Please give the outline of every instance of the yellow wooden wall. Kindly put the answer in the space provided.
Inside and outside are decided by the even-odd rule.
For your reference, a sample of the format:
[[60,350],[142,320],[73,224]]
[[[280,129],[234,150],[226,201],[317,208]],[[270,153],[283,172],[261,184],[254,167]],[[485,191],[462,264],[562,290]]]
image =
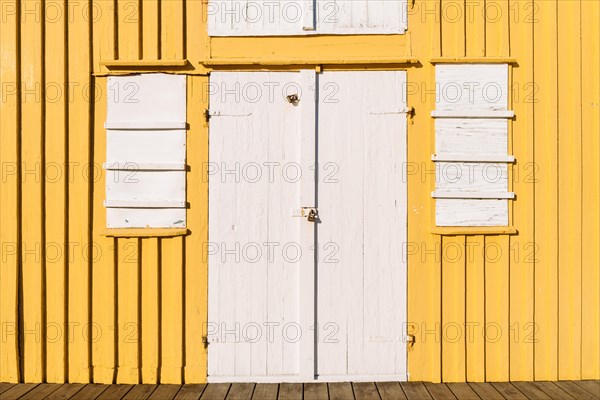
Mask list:
[[[600,181],[599,32],[600,7],[596,1],[417,0],[409,6],[409,33],[402,36],[280,38],[206,38],[205,0],[125,0],[103,1],[1,0],[1,125],[0,146],[2,181],[0,197],[1,295],[0,381],[53,382],[203,382],[206,378],[206,355],[201,336],[207,316],[207,268],[202,245],[207,239],[207,185],[201,170],[208,157],[207,128],[201,112],[207,107],[207,74],[211,68],[296,68],[321,64],[328,68],[401,68],[408,70],[408,103],[416,110],[409,124],[409,242],[407,248],[409,267],[408,307],[410,327],[416,341],[409,349],[410,380],[481,381],[599,378],[600,295],[599,212]],[[517,235],[473,233],[433,234],[434,204],[432,200],[434,132],[430,112],[434,105],[434,67],[429,60],[438,57],[512,57],[512,106],[517,116],[511,123],[511,149],[517,160],[511,173],[516,199],[510,209]],[[104,236],[104,177],[101,165],[105,158],[106,74],[157,71],[188,74],[188,226],[191,234],[183,237],[116,238]]]

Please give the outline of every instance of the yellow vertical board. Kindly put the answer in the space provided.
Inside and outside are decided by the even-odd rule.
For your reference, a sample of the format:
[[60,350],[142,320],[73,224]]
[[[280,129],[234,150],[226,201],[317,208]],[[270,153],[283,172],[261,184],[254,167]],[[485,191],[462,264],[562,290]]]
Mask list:
[[442,238],[442,257],[441,261],[442,279],[442,330],[442,381],[447,382],[464,382],[466,378],[465,341],[465,268],[466,264],[465,251],[465,236],[448,236]]
[[140,57],[140,42],[139,29],[141,22],[140,4],[141,0],[117,0],[117,20],[118,54],[119,60],[138,60]]
[[18,193],[20,189],[19,178],[19,116],[20,112],[19,83],[19,59],[17,35],[18,11],[18,2],[3,2],[4,12],[0,30],[2,41],[0,63],[0,78],[1,92],[0,111],[2,116],[0,120],[0,164],[2,168],[2,189],[0,193],[0,240],[2,257],[0,257],[0,321],[4,337],[0,341],[0,382],[18,382],[20,378],[19,366],[18,321],[19,249],[20,241],[18,223],[19,214]]
[[139,284],[140,280],[139,247],[139,239],[132,239],[120,238],[118,242],[117,288],[118,328],[118,371],[116,379],[117,383],[139,383],[139,347],[141,338],[140,329],[139,306]]
[[196,60],[203,60],[209,57],[209,54],[206,54],[207,50],[207,43],[209,40],[207,33],[207,20],[206,16],[208,11],[207,9],[208,5],[208,1],[187,1],[185,4],[186,30],[185,35],[187,47],[185,50],[186,57],[193,62]]
[[160,376],[160,382],[168,384],[182,384],[183,364],[183,338],[184,334],[183,303],[183,298],[185,291],[183,285],[184,280],[183,243],[183,237],[161,239],[161,314],[162,318],[161,325],[161,346],[162,354]]
[[506,57],[510,55],[509,26],[509,21],[510,17],[509,6],[510,2],[507,0],[486,0],[484,9],[486,24],[485,30],[486,50],[485,55],[488,57]]
[[[442,382],[463,382],[466,377],[465,338],[464,334],[465,322],[465,236],[445,236],[441,241],[441,320]],[[464,2],[459,2],[452,0],[441,0],[441,50],[442,56],[459,57],[465,56],[466,52],[465,43],[465,11]]]
[[143,0],[139,3],[142,7],[141,14],[142,38],[142,59],[156,60],[159,59],[160,51],[160,41],[159,32],[160,23],[159,18],[160,2],[157,0]]
[[470,0],[465,2],[465,55],[471,57],[481,57],[485,56],[485,27],[486,23],[485,16],[485,0]]
[[466,239],[465,254],[466,258],[465,289],[466,315],[465,319],[466,363],[466,380],[470,382],[481,382],[485,381],[485,343],[484,339],[485,317],[485,272],[484,247],[485,245],[484,236],[468,236]]
[[507,236],[487,236],[485,240],[485,290],[486,294],[485,307],[486,314],[485,327],[486,381],[508,381],[509,377],[509,271],[509,240]]
[[513,191],[518,195],[517,200],[511,202],[513,209],[513,223],[519,234],[510,238],[510,379],[520,381],[533,380],[533,360],[534,340],[532,336],[535,331],[534,318],[534,270],[537,253],[533,235],[534,221],[533,217],[534,201],[535,164],[533,162],[534,141],[533,112],[535,85],[533,79],[533,22],[523,16],[523,11],[528,10],[527,3],[511,3],[510,38],[511,55],[519,61],[519,67],[511,66],[510,93],[510,104],[509,109],[513,109],[518,118],[511,121],[511,147],[508,153],[514,155],[517,161],[513,166]]
[[[116,58],[117,48],[115,41],[115,14],[117,10],[112,1],[100,1],[93,4],[96,11],[96,17],[92,19],[93,37],[93,62],[92,66],[94,70],[98,70],[100,61],[113,60]],[[97,87],[99,91],[98,98],[102,98],[106,89],[105,85]],[[94,133],[98,134],[97,129]],[[103,132],[103,126],[100,132]],[[95,105],[98,106],[98,101]]]
[[159,247],[157,238],[141,239],[141,287],[141,336],[141,383],[155,383],[158,381],[159,353],[160,322],[159,315],[160,306],[159,287]]
[[[185,340],[185,368],[184,375],[186,383],[198,383],[206,381],[207,369],[207,352],[201,340],[206,326],[208,315],[208,267],[207,258],[204,253],[205,245],[208,241],[208,181],[205,168],[197,167],[190,170],[187,175],[188,199],[190,206],[187,213],[187,226],[195,233],[185,238]],[[207,98],[203,89],[208,87],[208,77],[202,76],[189,76],[187,84],[188,89],[187,116],[189,127],[187,138],[188,161],[190,165],[202,166],[208,164],[208,127],[199,111],[208,108]]]
[[92,248],[89,242],[90,226],[90,184],[95,167],[90,164],[90,101],[92,97],[90,81],[90,27],[89,18],[82,10],[83,4],[77,1],[68,2],[68,76],[69,80],[68,145],[69,178],[68,191],[68,287],[68,321],[70,326],[68,337],[68,372],[69,382],[78,383],[88,383],[90,379],[90,357],[91,343],[89,339],[91,330],[90,319],[90,257],[89,253]]
[[23,296],[22,301],[24,351],[23,376],[24,382],[39,382],[46,378],[43,362],[44,345],[43,288],[43,271],[44,267],[43,254],[43,181],[41,162],[43,158],[43,115],[42,98],[44,82],[43,75],[42,25],[38,22],[42,12],[42,1],[27,1],[21,3],[21,74],[22,96],[21,134],[20,139],[23,144],[21,148],[22,188],[21,207],[23,211],[21,223],[22,235],[22,247],[21,251]]
[[46,358],[51,361],[46,369],[46,382],[57,383],[65,382],[66,377],[66,349],[67,345],[65,334],[67,330],[65,309],[66,305],[66,259],[67,255],[66,218],[67,173],[66,154],[66,113],[68,105],[65,98],[67,77],[65,75],[66,61],[65,32],[65,20],[60,12],[64,4],[57,1],[49,1],[44,4],[48,14],[45,20],[45,74],[46,86],[45,105],[46,109],[45,124],[46,129],[45,152],[45,183],[45,203],[46,207],[45,220],[46,244],[45,248],[46,276]]
[[115,252],[116,240],[102,235],[106,225],[106,211],[103,205],[106,179],[106,174],[99,166],[106,161],[106,134],[104,128],[107,110],[106,85],[106,78],[95,78],[94,82],[99,92],[98,100],[95,104],[94,123],[95,130],[94,141],[94,159],[97,178],[93,180],[95,185],[93,203],[93,248],[94,252],[92,256],[93,265],[92,270],[92,319],[93,333],[92,350],[93,382],[108,384],[113,383],[116,363],[116,353],[117,325],[115,309],[116,305],[116,267]]
[[[161,58],[171,60],[184,58],[184,46],[185,42],[183,25],[184,17],[184,0],[169,0],[160,2],[161,6]],[[191,37],[192,41],[195,39]]]
[[534,296],[535,308],[534,378],[538,380],[550,380],[557,379],[558,323],[558,259],[557,248],[558,228],[557,224],[558,208],[557,182],[558,178],[557,139],[557,82],[558,78],[555,60],[558,60],[557,47],[557,1],[540,0],[535,2],[537,22],[534,23],[534,62],[535,67],[534,74],[536,95],[534,104],[535,148],[536,187],[535,192],[535,244],[537,251],[535,270],[535,292]]
[[[433,150],[433,123],[430,117],[430,112],[435,106],[434,67],[429,63],[423,63],[423,67],[411,70],[408,76],[407,93],[407,103],[415,109],[415,114],[408,124],[408,162],[406,168],[408,192],[408,242],[405,247],[408,265],[408,285],[407,300],[409,333],[414,334],[415,344],[409,347],[408,356],[409,380],[414,381],[426,380],[435,382],[441,380],[441,361],[440,328],[441,310],[439,298],[441,291],[441,272],[439,263],[440,237],[432,235],[424,227],[433,225],[433,201],[430,195],[435,183],[433,178],[434,168],[430,158]],[[416,40],[412,44],[413,57],[424,59],[439,50],[439,35],[440,7],[438,2],[418,1],[413,7],[421,12],[409,12],[409,25]]]
[[581,347],[581,379],[600,379],[600,344],[597,339],[600,335],[600,246],[600,211],[597,205],[600,201],[600,133],[600,78],[597,72],[600,70],[600,28],[598,24],[600,17],[600,3],[592,1],[581,1],[581,12],[582,84],[582,171],[583,175],[582,200],[584,217],[582,223],[582,319],[581,332],[582,340]]
[[442,56],[460,57],[465,56],[465,43],[466,39],[465,34],[465,3],[454,0],[441,0],[441,46]]
[[558,42],[558,110],[558,160],[559,164],[558,199],[559,210],[558,219],[558,274],[558,303],[559,307],[558,326],[558,379],[563,380],[581,379],[581,352],[574,349],[581,349],[581,210],[581,180],[582,176],[581,163],[581,80],[580,1],[567,2],[558,0],[558,27],[559,31]]

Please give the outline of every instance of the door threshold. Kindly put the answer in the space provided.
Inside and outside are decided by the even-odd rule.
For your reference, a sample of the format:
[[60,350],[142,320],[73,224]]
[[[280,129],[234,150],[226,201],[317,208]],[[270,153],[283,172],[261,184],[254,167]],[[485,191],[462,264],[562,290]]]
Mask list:
[[208,376],[207,383],[288,383],[341,382],[383,382],[398,381],[402,382],[407,381],[407,375],[388,375],[324,375],[316,376],[313,380],[294,375],[251,376]]

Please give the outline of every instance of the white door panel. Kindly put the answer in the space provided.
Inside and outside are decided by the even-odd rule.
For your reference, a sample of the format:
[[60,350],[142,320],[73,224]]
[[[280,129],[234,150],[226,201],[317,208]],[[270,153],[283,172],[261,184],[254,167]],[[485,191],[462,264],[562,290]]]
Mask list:
[[[299,72],[211,73],[209,199],[209,381],[292,381],[364,379],[382,380],[407,378],[404,333],[406,317],[406,268],[401,253],[406,237],[406,185],[402,178],[406,156],[405,72],[325,72],[317,77],[313,70]],[[298,216],[300,207],[318,207],[319,222],[314,223]],[[297,94],[298,100],[286,97]]]
[[336,87],[337,94],[319,102],[318,156],[319,166],[334,165],[339,173],[326,179],[319,179],[318,196],[321,222],[318,226],[318,240],[322,249],[324,243],[336,249],[336,256],[318,266],[317,314],[320,325],[328,324],[330,331],[337,330],[333,340],[320,340],[318,344],[318,376],[322,377],[344,375],[359,376],[395,376],[402,378],[406,373],[405,347],[403,325],[406,320],[406,266],[402,259],[401,248],[406,239],[406,184],[402,181],[406,158],[406,104],[403,96],[405,80],[405,72],[324,72],[320,78],[320,92],[325,92],[327,87]]
[[[282,89],[285,85],[300,86],[299,73],[213,73],[210,80],[220,88],[211,95],[210,160],[209,229],[209,334],[209,378],[220,378],[295,375],[299,374],[299,344],[294,330],[299,326],[298,296],[299,286],[299,266],[295,251],[298,247],[300,219],[291,217],[291,210],[299,204],[300,184],[295,174],[300,163],[300,107],[285,100]],[[265,90],[262,94],[248,93],[244,87]],[[277,88],[277,96],[266,91],[270,86]],[[233,91],[242,90],[236,96]]]

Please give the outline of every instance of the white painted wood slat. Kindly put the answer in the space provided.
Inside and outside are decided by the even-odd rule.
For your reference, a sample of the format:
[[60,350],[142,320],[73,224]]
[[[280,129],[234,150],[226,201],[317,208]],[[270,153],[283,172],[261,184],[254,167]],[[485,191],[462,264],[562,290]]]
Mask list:
[[488,192],[504,192],[508,191],[508,169],[507,164],[485,163],[453,162],[438,162],[436,165],[436,189],[443,191],[452,191],[457,193],[464,192],[465,195],[473,193],[482,193],[482,195]]
[[436,114],[446,111],[451,111],[459,113],[468,112],[508,111],[508,64],[437,64],[436,69]]
[[478,199],[436,199],[436,226],[508,226],[508,200],[488,199],[480,200]]

